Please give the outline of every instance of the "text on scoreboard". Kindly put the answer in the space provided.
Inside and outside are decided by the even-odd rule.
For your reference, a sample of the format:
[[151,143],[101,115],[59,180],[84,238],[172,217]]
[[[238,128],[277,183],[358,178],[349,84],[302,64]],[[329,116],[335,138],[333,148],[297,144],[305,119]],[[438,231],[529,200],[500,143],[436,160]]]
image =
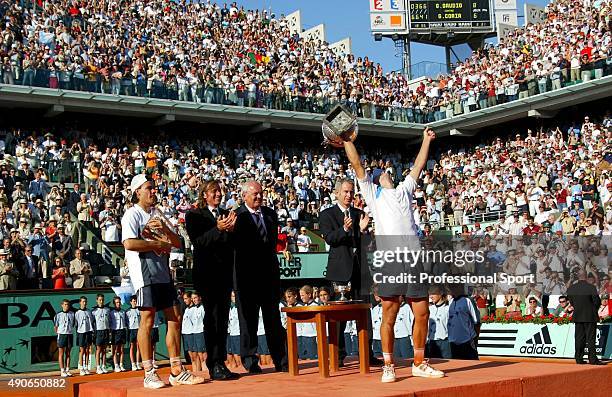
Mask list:
[[488,0],[457,0],[453,1],[435,0],[411,0],[409,3],[409,29],[453,28],[492,27],[490,1]]

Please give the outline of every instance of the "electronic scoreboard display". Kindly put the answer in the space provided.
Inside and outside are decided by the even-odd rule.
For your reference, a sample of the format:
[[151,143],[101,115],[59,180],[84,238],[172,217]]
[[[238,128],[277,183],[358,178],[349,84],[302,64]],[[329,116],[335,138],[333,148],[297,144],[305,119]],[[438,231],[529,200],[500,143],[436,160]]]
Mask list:
[[492,28],[491,11],[490,0],[409,0],[409,30],[425,30],[441,28]]

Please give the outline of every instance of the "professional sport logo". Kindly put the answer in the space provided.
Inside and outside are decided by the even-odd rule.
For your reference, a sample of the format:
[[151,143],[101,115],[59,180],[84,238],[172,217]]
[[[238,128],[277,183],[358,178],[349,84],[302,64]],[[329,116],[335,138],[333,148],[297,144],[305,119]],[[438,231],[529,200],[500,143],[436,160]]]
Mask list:
[[545,326],[524,343],[526,344],[520,347],[520,354],[554,355],[556,354],[557,348],[551,344],[552,342],[547,326]]

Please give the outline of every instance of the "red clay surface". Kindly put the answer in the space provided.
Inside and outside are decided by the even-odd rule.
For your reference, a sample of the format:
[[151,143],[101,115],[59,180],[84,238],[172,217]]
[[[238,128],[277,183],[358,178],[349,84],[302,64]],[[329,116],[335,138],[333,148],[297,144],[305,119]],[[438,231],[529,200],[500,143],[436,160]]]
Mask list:
[[[391,384],[380,384],[380,368],[373,368],[369,375],[360,375],[357,361],[347,362],[347,366],[327,379],[319,377],[316,362],[300,363],[300,376],[292,377],[285,373],[274,373],[269,367],[260,375],[246,375],[236,381],[217,381],[195,386],[168,387],[158,390],[145,390],[142,386],[142,372],[99,375],[70,378],[65,390],[9,390],[5,380],[0,381],[0,395],[13,397],[30,396],[69,397],[117,397],[188,396],[254,396],[287,397],[326,395],[330,396],[377,397],[413,396],[476,397],[514,397],[581,396],[590,397],[609,396],[612,388],[612,365],[598,367],[586,365],[527,362],[475,361],[449,360],[431,360],[435,367],[446,372],[446,377],[441,379],[413,378],[406,362],[399,362],[396,371],[398,382]],[[163,380],[167,381],[169,369],[159,370]]]

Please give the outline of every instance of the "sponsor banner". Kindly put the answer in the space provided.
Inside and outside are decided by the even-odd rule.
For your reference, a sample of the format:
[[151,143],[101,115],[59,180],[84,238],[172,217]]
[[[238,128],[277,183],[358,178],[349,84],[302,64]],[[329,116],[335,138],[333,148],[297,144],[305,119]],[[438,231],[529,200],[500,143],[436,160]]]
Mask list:
[[290,32],[291,35],[298,34],[302,31],[301,19],[301,15],[300,10],[298,10],[286,16],[285,19],[287,21]]
[[387,11],[388,12],[401,11],[405,11],[405,0],[370,0],[370,11],[373,12]]
[[547,14],[545,8],[535,5],[525,3],[524,8],[525,24],[536,24],[545,22],[547,19]]
[[278,255],[280,266],[281,279],[287,280],[290,279],[320,279],[325,278],[328,253],[308,253],[306,254],[293,254],[292,260],[288,261],[283,255]]
[[[608,342],[612,337],[610,334],[612,331],[612,324],[598,324],[596,332],[596,339],[595,344],[598,357],[603,358],[612,358],[612,351],[609,350]],[[565,352],[565,356],[572,358],[574,358],[575,350],[575,343],[573,329],[574,331],[574,326],[572,323],[572,331],[566,345]],[[585,348],[585,360],[586,358],[587,351]]]
[[[561,325],[551,324],[483,324],[480,333],[478,347],[479,355],[542,358],[561,358],[574,359],[574,340],[574,324]],[[612,324],[598,324],[597,329],[596,347],[598,358],[612,358],[612,345],[611,340]]]
[[[73,310],[79,309],[79,300],[81,296],[87,297],[90,310],[95,305],[96,295],[100,293],[104,295],[106,305],[110,304],[115,294],[109,287],[108,289],[93,289],[77,290],[71,289],[52,291],[38,291],[9,294],[0,294],[0,374],[51,371],[56,371],[58,367],[57,335],[55,334],[53,320],[56,313],[61,310],[61,303],[63,299],[68,299]],[[78,348],[74,345],[76,338],[76,333],[73,337],[73,347],[71,351],[71,368],[77,368],[78,354]],[[158,343],[156,349],[157,359],[167,359],[167,351],[165,343]],[[160,341],[165,341],[166,327],[163,323],[159,328]],[[125,365],[129,366],[129,357],[127,353]],[[123,310],[127,309],[130,305],[123,305]]]
[[517,8],[517,1],[515,0],[494,0],[494,9],[497,10],[516,10]]
[[406,31],[406,17],[405,13],[370,13],[371,29],[373,32],[392,31]]

